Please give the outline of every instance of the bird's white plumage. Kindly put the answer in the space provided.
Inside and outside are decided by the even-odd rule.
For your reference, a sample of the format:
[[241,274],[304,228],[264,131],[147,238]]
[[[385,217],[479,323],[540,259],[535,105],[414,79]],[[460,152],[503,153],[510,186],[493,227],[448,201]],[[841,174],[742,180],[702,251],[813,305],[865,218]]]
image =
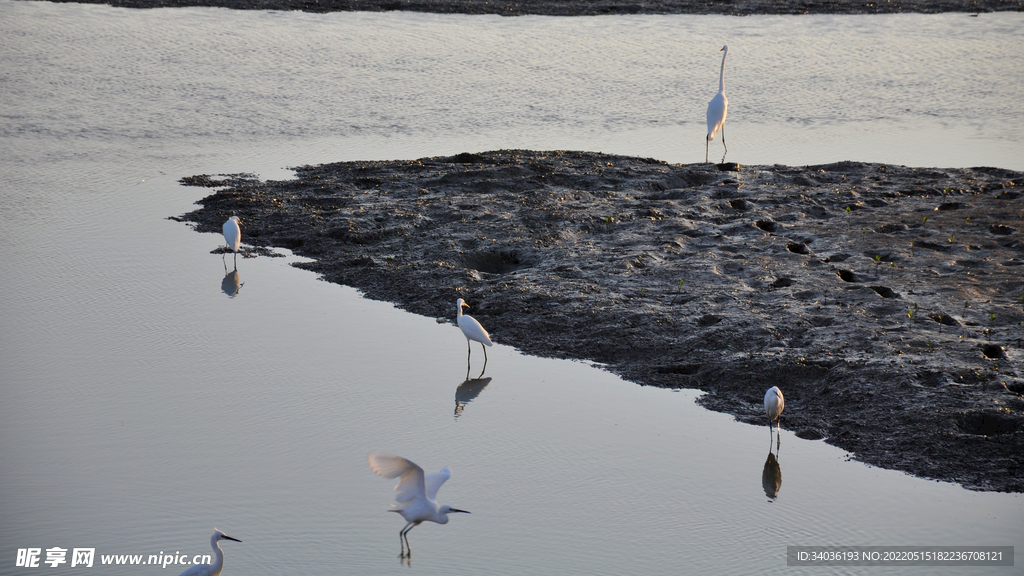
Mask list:
[[724,144],[724,124],[726,120],[728,108],[728,100],[724,93],[724,68],[726,57],[728,53],[728,46],[722,46],[724,47],[720,50],[724,52],[721,65],[719,91],[708,104],[707,113],[706,162],[707,160],[707,147],[709,142],[714,140],[719,131],[723,131],[723,146]]
[[436,500],[438,490],[451,476],[450,466],[447,466],[440,471],[425,476],[424,482],[425,486],[426,497],[432,500]]
[[215,559],[213,564],[199,564],[191,567],[180,574],[180,576],[219,576],[222,571],[224,560],[224,555],[219,546],[219,541],[225,539],[240,542],[242,541],[226,535],[221,531],[215,528],[211,540],[211,545],[214,551]]
[[239,249],[241,240],[240,221],[239,216],[232,216],[223,224],[223,233],[227,247],[233,252],[237,253]]
[[400,533],[400,538],[403,542],[402,554],[405,555],[408,544],[407,532],[422,522],[427,521],[443,524],[448,523],[448,514],[466,511],[453,508],[447,505],[438,506],[435,500],[438,491],[442,484],[450,478],[451,472],[447,466],[439,472],[424,476],[423,469],[412,461],[402,457],[372,452],[367,455],[370,469],[376,473],[387,478],[399,478],[399,482],[395,489],[395,498],[398,503],[390,510],[403,516],[407,524]]
[[476,319],[462,313],[462,307],[468,307],[461,298],[457,300],[457,322],[467,340],[476,341],[487,346],[494,346],[490,338],[488,333]]
[[764,406],[770,423],[774,422],[782,412],[785,404],[783,395],[781,391],[778,387],[774,386],[767,390],[764,399]]
[[409,460],[401,457],[374,453],[369,453],[368,462],[372,470],[379,475],[391,479],[400,477],[399,482],[395,488],[395,498],[397,502],[404,503],[418,498],[421,499],[426,498],[425,483],[425,477],[423,469]]

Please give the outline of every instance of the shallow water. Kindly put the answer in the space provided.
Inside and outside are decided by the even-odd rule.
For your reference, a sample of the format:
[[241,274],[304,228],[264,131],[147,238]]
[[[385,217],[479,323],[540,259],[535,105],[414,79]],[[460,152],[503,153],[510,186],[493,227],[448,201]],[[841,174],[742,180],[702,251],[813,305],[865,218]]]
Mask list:
[[[587,19],[463,17],[395,13],[310,15],[195,9],[141,11],[0,0],[0,247],[0,487],[0,574],[14,574],[17,548],[96,547],[98,554],[206,553],[213,525],[245,542],[226,542],[226,574],[397,572],[399,518],[385,513],[394,483],[371,474],[364,460],[371,449],[402,454],[431,471],[453,465],[439,501],[472,511],[442,527],[427,523],[411,531],[415,570],[436,574],[812,573],[785,566],[786,545],[1014,545],[1024,551],[1024,502],[1019,495],[981,494],[855,463],[840,450],[783,433],[779,498],[771,502],[760,483],[769,440],[765,430],[695,407],[696,392],[640,388],[586,364],[525,357],[500,343],[489,351],[486,386],[456,412],[465,373],[464,339],[454,325],[409,315],[288,266],[295,258],[239,260],[240,291],[231,299],[222,290],[225,270],[212,251],[222,240],[169,220],[209,191],[177,186],[181,175],[244,171],[286,178],[286,166],[362,158],[405,158],[508,147],[594,149],[690,162],[702,160],[703,107],[713,93],[720,55],[705,31],[717,28],[728,41],[729,159],[745,163],[803,164],[851,159],[935,166],[993,165],[1024,170],[1020,135],[1022,15],[764,18],[624,17]],[[178,573],[185,567],[106,567],[97,574]],[[78,573],[66,565],[45,573]]]

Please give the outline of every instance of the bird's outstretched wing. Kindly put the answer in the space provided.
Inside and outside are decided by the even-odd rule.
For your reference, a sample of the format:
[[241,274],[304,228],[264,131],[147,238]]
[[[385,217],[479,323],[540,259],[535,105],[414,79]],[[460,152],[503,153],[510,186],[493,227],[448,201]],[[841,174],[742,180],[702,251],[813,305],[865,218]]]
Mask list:
[[371,469],[376,473],[386,478],[392,478],[401,477],[395,489],[395,499],[399,502],[407,502],[418,497],[423,498],[426,494],[424,480],[424,472],[421,467],[409,460],[401,457],[371,452],[368,456],[368,462]]
[[447,466],[439,472],[430,474],[425,477],[425,489],[427,497],[431,500],[436,500],[437,492],[444,482],[450,478],[451,474],[450,467]]

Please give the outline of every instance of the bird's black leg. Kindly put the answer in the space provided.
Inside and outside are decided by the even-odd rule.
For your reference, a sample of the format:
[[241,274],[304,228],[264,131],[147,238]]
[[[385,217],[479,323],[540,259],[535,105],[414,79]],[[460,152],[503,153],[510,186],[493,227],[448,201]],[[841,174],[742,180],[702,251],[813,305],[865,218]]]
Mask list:
[[[470,369],[471,353],[471,343],[469,339],[467,337],[467,376],[468,374]],[[468,380],[468,375],[467,378]]]
[[709,148],[709,143],[710,141],[707,137],[706,140],[706,157],[705,161],[707,164],[708,160]]
[[[402,547],[400,558],[404,558],[406,555],[411,556],[411,549],[408,545],[408,540],[407,533],[416,525],[410,521],[400,532],[400,544]],[[407,552],[407,548],[408,550],[408,555]]]
[[724,124],[721,129],[722,135],[723,146],[725,147],[725,152],[723,155],[722,163],[723,161],[723,164],[728,151],[724,134]]
[[483,368],[478,378],[482,377],[486,369],[487,359],[487,357],[486,348],[483,343],[481,343],[485,358],[485,361],[483,365]]

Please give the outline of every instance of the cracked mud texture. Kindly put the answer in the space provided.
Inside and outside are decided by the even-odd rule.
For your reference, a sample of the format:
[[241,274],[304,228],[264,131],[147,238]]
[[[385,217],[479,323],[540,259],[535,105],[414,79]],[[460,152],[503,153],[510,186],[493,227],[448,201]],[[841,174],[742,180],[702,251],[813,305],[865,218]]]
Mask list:
[[849,162],[807,167],[745,166],[722,172],[713,164],[671,165],[656,160],[582,152],[505,150],[403,161],[348,162],[300,167],[294,180],[262,182],[244,175],[222,180],[203,175],[182,179],[183,184],[225,187],[200,202],[203,208],[180,217],[200,231],[218,233],[225,218],[235,212],[244,220],[243,243],[264,247],[283,247],[315,260],[299,266],[417,314],[454,320],[454,301],[461,296],[496,341],[538,356],[592,360],[631,381],[646,385],[704,390],[700,404],[753,424],[767,424],[762,402],[765,389],[777,384],[784,392],[783,434],[828,441],[867,463],[982,490],[1024,491],[1024,349],[1024,174],[996,168],[935,169]]
[[320,12],[351,11],[409,11],[434,13],[493,14],[508,16],[535,15],[570,16],[584,16],[618,14],[715,14],[736,15],[773,14],[859,14],[914,13],[1024,11],[1024,0],[881,0],[877,1],[821,0],[781,1],[775,0],[474,0],[56,0],[54,1],[108,4],[116,7],[141,8],[208,6],[238,9]]

